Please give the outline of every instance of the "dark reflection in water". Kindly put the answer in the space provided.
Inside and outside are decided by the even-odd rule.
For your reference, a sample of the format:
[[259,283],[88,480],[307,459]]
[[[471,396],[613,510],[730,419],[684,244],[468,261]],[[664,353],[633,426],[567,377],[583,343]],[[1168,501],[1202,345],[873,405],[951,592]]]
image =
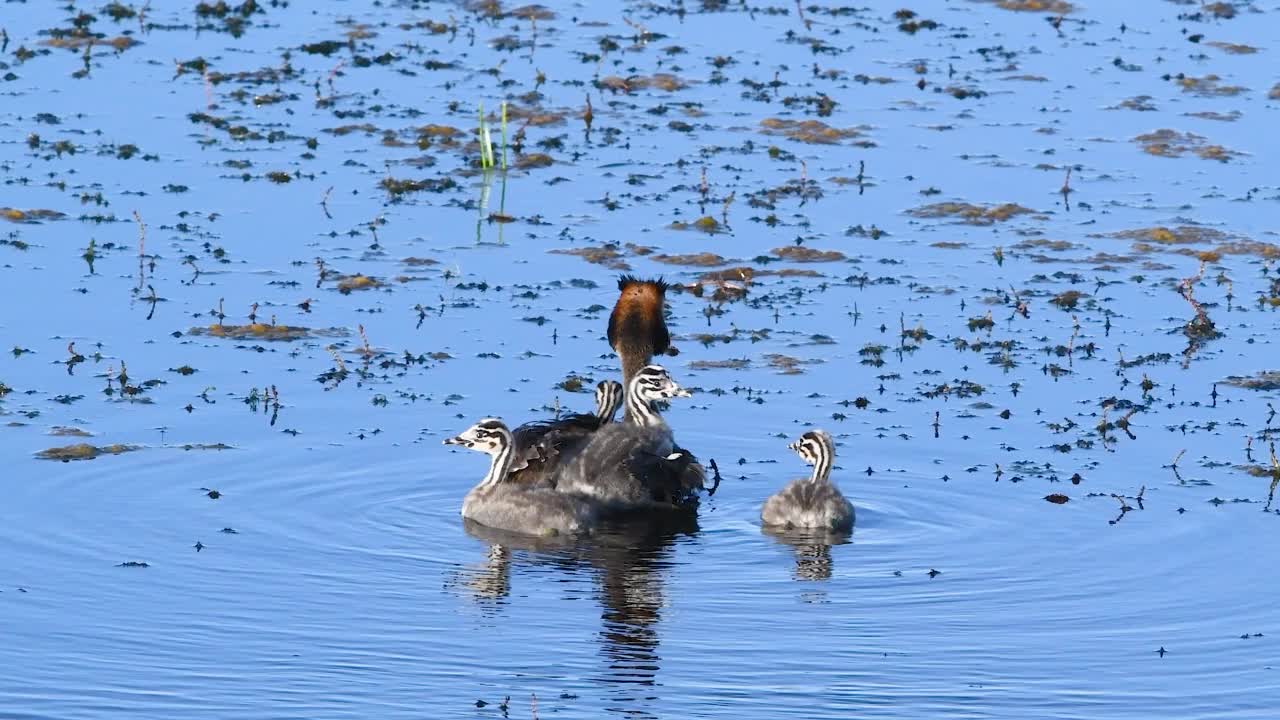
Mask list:
[[484,562],[458,573],[458,577],[445,584],[449,587],[461,586],[472,599],[483,608],[492,610],[506,604],[511,589],[510,582],[511,549],[500,544],[491,544]]
[[830,551],[831,546],[845,544],[850,541],[850,533],[816,529],[803,530],[795,529],[784,530],[765,527],[761,530],[781,543],[792,547],[795,557],[795,565],[793,576],[796,580],[823,581],[832,578],[833,562]]
[[602,626],[598,636],[604,667],[598,682],[613,688],[606,710],[636,717],[657,717],[643,707],[656,700],[657,676],[662,662],[659,654],[661,613],[665,603],[666,574],[675,564],[674,547],[680,536],[695,536],[699,530],[695,512],[674,512],[620,520],[601,529],[589,538],[534,537],[511,534],[467,521],[463,525],[469,534],[491,545],[486,562],[466,573],[457,581],[480,606],[494,607],[504,605],[510,593],[511,563],[557,567],[567,572],[586,570],[595,573],[602,612]]
[[657,674],[660,667],[659,643],[661,611],[665,603],[664,588],[667,572],[673,565],[673,547],[679,535],[695,536],[698,530],[696,514],[689,512],[674,512],[620,523],[596,537],[590,552],[591,563],[599,572],[603,625],[600,633],[601,651],[606,663],[603,681],[614,685],[615,689],[606,710],[641,717],[655,717],[644,709],[645,704],[656,699]]
[[[518,562],[574,568],[582,565],[582,548],[576,538],[561,536],[540,537],[517,534],[491,528],[464,518],[464,530],[473,537],[489,545],[485,560],[459,570],[456,577],[445,583],[447,589],[459,589],[484,609],[496,609],[506,604],[511,591],[510,579],[512,562]],[[528,556],[515,557],[513,551],[520,551]]]

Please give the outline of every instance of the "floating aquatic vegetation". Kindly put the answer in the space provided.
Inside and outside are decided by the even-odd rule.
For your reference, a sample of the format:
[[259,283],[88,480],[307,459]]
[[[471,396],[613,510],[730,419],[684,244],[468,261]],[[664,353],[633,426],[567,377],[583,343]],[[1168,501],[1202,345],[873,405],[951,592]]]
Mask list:
[[1008,203],[992,206],[986,206],[960,202],[944,202],[931,204],[908,210],[908,214],[921,218],[956,218],[965,223],[977,225],[989,225],[999,222],[1004,222],[1019,215],[1036,213],[1035,211],[1014,203]]
[[1133,110],[1143,112],[1153,112],[1159,109],[1154,103],[1152,97],[1147,95],[1141,95],[1126,99],[1117,105],[1116,108]]
[[1252,376],[1229,376],[1220,382],[1230,386],[1261,391],[1271,391],[1280,390],[1280,371],[1269,370],[1260,372]]
[[554,160],[550,155],[543,153],[529,153],[518,156],[514,165],[515,169],[526,170],[549,167],[554,164]]
[[589,376],[583,376],[576,374],[571,374],[556,384],[557,388],[570,392],[576,393],[587,392],[590,387],[594,385],[594,380]]
[[704,216],[692,222],[676,221],[667,226],[671,229],[683,231],[692,229],[711,234],[726,232],[724,225],[711,216]]
[[920,390],[919,394],[927,398],[933,398],[942,397],[946,399],[953,397],[962,398],[977,397],[982,395],[987,391],[984,386],[968,380],[955,380]]
[[1219,41],[1211,41],[1203,44],[1218,48],[1229,54],[1240,55],[1248,55],[1257,53],[1259,49],[1249,45]]
[[1209,74],[1199,78],[1181,75],[1174,77],[1184,93],[1205,97],[1229,97],[1239,95],[1248,89],[1241,86],[1221,84],[1222,78],[1214,74]]
[[1250,240],[1231,240],[1220,244],[1213,248],[1215,252],[1226,255],[1252,255],[1267,259],[1280,259],[1280,245]]
[[1244,116],[1238,109],[1227,113],[1223,113],[1212,111],[1205,111],[1185,113],[1186,116],[1210,120],[1226,122],[1233,122]]
[[385,286],[384,282],[377,278],[356,273],[358,274],[342,277],[338,281],[336,288],[341,294],[349,294],[354,291],[367,290],[381,288]]
[[629,264],[623,259],[623,254],[619,252],[617,245],[609,244],[610,245],[581,248],[553,249],[548,252],[555,254],[573,255],[581,257],[589,263],[602,265],[611,269],[625,271],[631,269]]
[[818,93],[811,96],[790,96],[783,99],[783,105],[789,108],[798,106],[808,112],[810,107],[820,117],[829,117],[839,103],[824,93]]
[[422,149],[434,144],[439,144],[445,146],[457,146],[465,135],[464,131],[452,126],[436,124],[429,124],[415,129],[418,147]]
[[835,262],[848,259],[842,252],[833,250],[824,251],[804,246],[793,245],[773,249],[769,252],[781,259],[796,262]]
[[351,41],[345,41],[328,40],[304,44],[299,48],[304,52],[310,54],[315,54],[327,56],[344,48],[348,48],[352,46]]
[[921,30],[933,30],[938,28],[938,23],[932,20],[919,18],[917,14],[913,11],[908,9],[900,9],[893,14],[894,18],[900,21],[898,26],[898,30],[905,33],[914,35]]
[[1042,12],[1060,15],[1072,13],[1075,9],[1071,3],[1064,0],[980,0],[984,2],[993,2],[998,7],[1003,9],[1021,12]]
[[[206,336],[237,340],[292,341],[312,337],[314,332],[306,327],[259,323],[252,323],[244,325],[234,325],[214,324],[203,327],[192,327],[186,334],[195,336]],[[337,334],[343,331],[330,331],[324,334]]]
[[1181,132],[1166,128],[1137,136],[1132,140],[1141,146],[1144,152],[1161,157],[1177,158],[1189,152],[1201,158],[1226,162],[1241,154],[1228,149],[1223,146],[1209,143],[1208,138],[1189,132]]
[[36,224],[43,220],[56,220],[65,218],[66,214],[58,211],[43,209],[34,209],[24,210],[7,207],[0,207],[0,217],[16,223]]
[[1065,311],[1074,311],[1081,299],[1089,297],[1085,293],[1075,290],[1068,290],[1054,296],[1049,302],[1052,304]]
[[238,5],[232,6],[223,0],[217,0],[217,2],[199,2],[196,6],[194,11],[197,16],[206,17],[224,18],[230,15],[239,15],[247,18],[256,12],[260,13],[265,11],[258,4],[256,0],[248,0]]
[[935,87],[933,91],[944,93],[950,95],[955,98],[961,100],[972,98],[981,98],[987,96],[986,92],[973,86],[949,85],[945,87]]
[[403,195],[415,192],[427,192],[440,193],[457,188],[457,184],[451,177],[429,178],[421,180],[398,179],[386,177],[378,183],[393,198],[398,198]]
[[985,316],[970,318],[967,323],[968,328],[972,333],[983,329],[989,333],[994,327],[995,323],[991,313],[989,311]]
[[56,426],[51,428],[48,434],[53,436],[76,437],[90,437],[94,434],[77,427],[67,426]]
[[551,110],[535,106],[524,106],[516,104],[508,104],[505,109],[509,121],[533,127],[546,127],[557,126],[565,123],[571,112],[564,110]]
[[[760,122],[761,132],[767,135],[780,135],[799,142],[814,144],[838,144],[843,140],[860,137],[863,133],[857,128],[836,128],[817,120],[795,120],[775,118],[766,118]],[[865,147],[871,147],[875,145],[869,142],[859,143]]]
[[1235,17],[1237,12],[1235,6],[1229,2],[1212,2],[1204,5],[1201,9],[1204,12],[1221,19],[1230,19]]
[[75,460],[90,460],[103,455],[116,455],[140,449],[138,446],[115,444],[104,446],[96,446],[86,443],[81,443],[70,445],[50,448],[36,453],[36,458],[69,462]]
[[826,361],[817,358],[806,360],[779,353],[770,353],[764,355],[764,359],[768,361],[769,365],[783,375],[798,375],[804,372],[804,365],[820,364]]
[[1224,243],[1235,238],[1222,231],[1198,225],[1182,225],[1173,227],[1161,226],[1128,230],[1112,233],[1111,237],[1133,240],[1139,243],[1138,249],[1142,249],[1145,244],[1166,245],[1164,246],[1216,243]]
[[451,32],[456,32],[457,28],[456,22],[447,23],[435,21],[429,19],[403,23],[398,25],[399,29],[404,30],[425,30],[431,34],[443,34]]
[[713,271],[705,273],[698,278],[699,283],[733,282],[750,283],[755,277],[774,274],[770,271],[763,271],[747,266],[737,267]]
[[631,93],[643,90],[656,89],[668,92],[673,92],[686,88],[689,84],[677,76],[667,73],[658,73],[651,76],[645,76],[635,75],[624,78],[617,76],[607,76],[601,79],[596,83],[598,88],[616,93]]
[[[198,450],[225,450],[234,449],[233,446],[220,442],[216,443],[186,443],[178,447],[185,451]],[[218,491],[209,491],[213,493]]]
[[707,252],[693,254],[675,255],[657,254],[650,256],[651,260],[665,264],[673,265],[696,266],[708,267],[727,264],[731,261],[719,255]]
[[78,36],[56,37],[45,40],[41,43],[50,47],[75,50],[90,50],[95,47],[100,46],[109,47],[117,52],[121,52],[142,43],[130,36],[122,35],[108,38],[104,36],[97,35],[95,36]]
[[720,369],[744,369],[750,367],[750,360],[743,358],[737,358],[733,359],[713,360],[696,360],[689,363],[688,367],[691,369],[703,370]]
[[1027,240],[1020,242],[1011,247],[1015,249],[1022,250],[1038,249],[1059,252],[1075,249],[1081,249],[1081,245],[1065,240],[1053,240],[1046,238],[1032,238]]

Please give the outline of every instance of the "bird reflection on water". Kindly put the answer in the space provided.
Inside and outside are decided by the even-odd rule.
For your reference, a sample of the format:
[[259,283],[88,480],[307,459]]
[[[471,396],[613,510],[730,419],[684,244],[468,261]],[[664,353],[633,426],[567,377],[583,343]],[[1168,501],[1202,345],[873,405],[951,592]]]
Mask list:
[[822,529],[785,529],[766,526],[761,529],[780,543],[791,547],[795,556],[794,580],[823,581],[831,579],[834,563],[830,550],[832,546],[850,543],[851,532],[845,531],[834,531]]
[[603,666],[596,681],[610,690],[606,709],[636,717],[657,717],[643,708],[655,698],[660,666],[660,625],[666,600],[665,586],[670,569],[675,566],[674,549],[681,538],[693,538],[698,532],[696,512],[674,511],[616,519],[588,537],[534,537],[503,532],[472,522],[464,522],[466,533],[490,545],[486,561],[457,584],[468,588],[470,597],[483,608],[496,608],[508,603],[511,591],[511,568],[523,564],[557,568],[567,573],[591,572],[595,578],[603,625],[597,635]]

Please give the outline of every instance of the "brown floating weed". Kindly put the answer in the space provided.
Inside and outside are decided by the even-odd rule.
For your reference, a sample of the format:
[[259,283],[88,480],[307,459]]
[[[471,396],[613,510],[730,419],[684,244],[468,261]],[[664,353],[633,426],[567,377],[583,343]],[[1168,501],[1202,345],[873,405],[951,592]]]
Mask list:
[[374,289],[384,287],[385,283],[377,278],[357,273],[357,274],[341,278],[336,285],[337,290],[343,294],[349,294],[354,291]]
[[842,252],[833,250],[824,251],[806,247],[793,245],[773,249],[769,252],[781,259],[796,262],[812,263],[823,262],[835,262],[847,259]]
[[654,261],[671,265],[710,267],[728,264],[730,261],[719,255],[708,252],[700,252],[702,253],[677,255],[656,254],[649,257]]
[[1223,146],[1210,143],[1207,138],[1190,132],[1181,132],[1165,128],[1137,136],[1132,140],[1140,145],[1144,152],[1161,157],[1177,158],[1189,153],[1193,154],[1203,159],[1217,160],[1221,162],[1226,162],[1241,154]]
[[554,254],[572,255],[581,257],[589,263],[602,265],[611,269],[625,271],[631,269],[629,264],[623,259],[623,254],[618,250],[618,246],[613,244],[608,245],[582,248],[554,249],[548,251]]
[[1258,52],[1258,48],[1251,46],[1242,44],[1219,41],[1211,41],[1204,44],[1215,47],[1229,54],[1242,55],[1254,54]]
[[36,458],[69,462],[75,460],[90,460],[106,454],[115,455],[140,449],[136,446],[117,444],[102,446],[96,446],[86,443],[80,443],[71,445],[49,448],[36,453]]
[[710,234],[715,234],[727,231],[726,227],[714,218],[710,216],[703,216],[692,222],[675,221],[667,227],[674,230],[696,230]]
[[1175,78],[1184,93],[1197,95],[1203,97],[1230,97],[1239,95],[1248,89],[1241,86],[1229,85],[1222,85],[1220,77],[1214,74],[1209,74],[1199,78],[1188,76],[1179,76]]
[[[837,144],[844,140],[861,136],[862,132],[855,128],[835,128],[817,120],[805,120],[801,121],[776,118],[766,118],[759,123],[765,135],[780,135],[796,141],[811,144]],[[869,147],[875,145],[868,141],[859,145]]]
[[1072,4],[1063,0],[996,0],[995,5],[1003,9],[1021,12],[1042,12],[1063,15],[1073,12],[1075,8]]
[[909,210],[908,214],[920,218],[934,219],[939,218],[955,218],[964,223],[976,225],[991,225],[997,222],[1004,222],[1019,215],[1036,213],[1031,209],[1011,202],[993,206],[986,206],[961,202],[943,202],[923,206]]
[[206,335],[212,337],[236,340],[282,341],[287,342],[311,337],[312,333],[308,328],[296,326],[258,323],[255,322],[243,325],[231,325],[215,324],[204,327],[193,327],[188,331],[188,335],[199,336]]

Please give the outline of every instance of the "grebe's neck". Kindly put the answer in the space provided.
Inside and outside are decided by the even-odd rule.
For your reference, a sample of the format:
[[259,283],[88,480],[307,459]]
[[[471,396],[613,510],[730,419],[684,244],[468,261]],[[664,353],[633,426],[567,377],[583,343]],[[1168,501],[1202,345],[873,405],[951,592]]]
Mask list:
[[653,407],[651,402],[643,396],[640,384],[636,380],[628,383],[628,391],[626,397],[626,412],[627,420],[642,427],[651,427],[659,425],[664,422],[660,415]]
[[514,460],[513,439],[508,435],[503,443],[491,457],[491,463],[487,474],[475,488],[477,490],[494,488],[506,478]]
[[829,476],[832,468],[834,457],[833,448],[826,442],[818,443],[811,481],[815,483],[824,483],[829,482]]

